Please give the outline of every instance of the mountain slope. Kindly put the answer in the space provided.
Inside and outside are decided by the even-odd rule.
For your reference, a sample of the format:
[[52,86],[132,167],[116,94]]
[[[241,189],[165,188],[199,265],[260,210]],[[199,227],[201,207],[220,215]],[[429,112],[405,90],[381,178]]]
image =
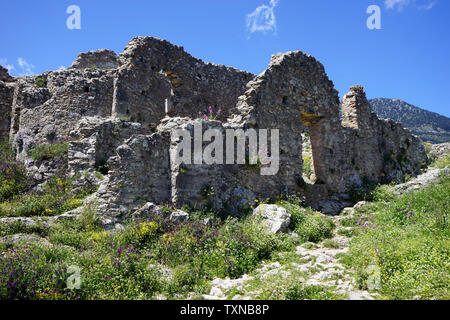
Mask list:
[[441,143],[450,142],[450,118],[416,107],[398,99],[377,98],[369,100],[373,111],[377,114],[379,118],[387,119],[389,118],[401,123],[405,127],[409,129],[414,134],[420,137],[424,142]]

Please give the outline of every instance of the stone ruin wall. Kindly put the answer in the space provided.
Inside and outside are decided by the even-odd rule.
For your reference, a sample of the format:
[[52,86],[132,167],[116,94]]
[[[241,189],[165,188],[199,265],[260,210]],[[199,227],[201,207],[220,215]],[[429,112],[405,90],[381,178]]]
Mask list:
[[[231,214],[243,209],[257,198],[275,197],[299,192],[306,196],[307,202],[312,204],[361,185],[365,179],[381,182],[400,180],[407,174],[415,174],[428,161],[421,141],[392,120],[380,120],[372,113],[362,86],[354,86],[341,102],[333,84],[328,78],[322,64],[312,57],[299,51],[273,55],[268,69],[257,76],[228,67],[206,63],[189,55],[182,48],[152,37],[132,39],[120,57],[107,50],[81,54],[68,70],[49,72],[34,77],[4,78],[0,82],[0,112],[12,114],[0,121],[0,136],[10,135],[19,157],[27,158],[26,151],[39,141],[53,142],[59,139],[69,139],[69,168],[72,174],[87,172],[100,187],[97,193],[102,211],[117,219],[147,201],[162,203],[171,202],[178,206],[187,204],[199,207],[211,205],[215,210]],[[204,130],[213,127],[219,129],[225,136],[225,129],[280,129],[280,170],[275,176],[261,176],[259,171],[244,165],[174,165],[170,154],[175,151],[177,141],[172,141],[170,134],[174,128],[185,128],[192,131],[197,122],[202,122]],[[309,132],[312,150],[315,184],[306,183],[302,177],[302,135],[305,130]],[[199,112],[207,113],[210,105],[223,111],[216,121],[200,120]],[[96,181],[92,174],[102,166],[109,168],[105,181]],[[38,77],[45,79],[46,85],[41,88],[34,86]],[[81,178],[79,184],[87,183]],[[342,117],[338,114],[341,105]]]
[[120,57],[120,63],[115,80],[115,86],[113,108],[113,114],[118,117],[130,117],[132,121],[137,121],[155,128],[166,115],[166,103],[168,115],[175,116],[197,118],[199,112],[207,113],[208,107],[212,106],[216,114],[222,108],[222,113],[217,119],[225,120],[236,106],[237,99],[245,90],[245,86],[255,75],[229,67],[207,63],[193,57],[184,51],[182,47],[176,46],[166,41],[150,37],[132,39]]

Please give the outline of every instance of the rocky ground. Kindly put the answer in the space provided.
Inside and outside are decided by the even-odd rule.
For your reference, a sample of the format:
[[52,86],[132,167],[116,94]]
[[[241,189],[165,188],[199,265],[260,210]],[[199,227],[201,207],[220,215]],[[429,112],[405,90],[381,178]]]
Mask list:
[[[273,296],[276,297],[277,288],[283,288],[294,281],[307,286],[319,286],[328,287],[342,299],[357,300],[376,300],[379,294],[358,290],[357,288],[353,271],[346,268],[339,262],[340,256],[348,251],[351,238],[350,227],[346,227],[341,224],[342,219],[353,218],[354,210],[367,204],[363,200],[352,207],[348,207],[342,210],[340,215],[332,217],[336,227],[333,238],[325,240],[318,244],[306,243],[297,247],[295,251],[280,254],[279,261],[267,263],[262,262],[262,266],[249,275],[245,274],[238,279],[215,279],[211,282],[212,287],[210,293],[201,297],[207,300],[221,300],[225,299],[242,300],[260,299],[262,294],[267,298],[267,290],[272,290]],[[395,191],[399,194],[416,190],[427,187],[437,182],[442,174],[450,174],[450,169],[433,165],[420,175],[404,183],[395,186]],[[430,159],[437,161],[445,156],[450,150],[450,143],[433,146]],[[194,294],[190,297],[197,298]]]
[[[336,226],[332,238],[326,239],[318,243],[307,242],[297,246],[293,251],[279,253],[269,261],[263,261],[257,269],[236,279],[214,279],[210,282],[211,288],[207,294],[192,293],[186,296],[179,296],[179,298],[214,300],[222,300],[229,299],[236,300],[283,299],[287,290],[294,285],[319,288],[319,291],[329,292],[333,299],[356,300],[373,300],[378,298],[379,294],[358,289],[355,279],[355,271],[342,264],[340,259],[349,249],[352,233],[352,227],[346,227],[343,221],[348,220],[356,216],[356,210],[370,204],[362,201],[351,207],[344,208],[339,215],[330,217]],[[72,219],[80,214],[81,207],[59,216],[53,217],[14,217],[0,218],[0,226],[20,224],[22,229],[29,232],[11,234],[0,238],[0,242],[12,246],[22,241],[33,242],[38,242],[46,246],[53,246],[46,237],[34,232],[42,227],[51,228],[55,222],[67,219]],[[434,162],[429,168],[420,175],[404,183],[396,185],[393,190],[399,194],[424,188],[438,182],[443,173],[448,175],[450,171],[448,165],[440,165],[439,162],[446,157],[447,161],[450,144],[436,146],[433,150],[434,154],[430,157]],[[285,209],[275,205],[263,205],[260,215],[267,214],[266,220],[274,233],[287,232],[288,226]],[[178,210],[172,214],[174,218],[183,220],[188,219],[183,215],[179,215],[184,211]],[[294,232],[288,234],[294,238],[299,236]],[[170,277],[171,270],[166,270]]]
[[[341,220],[352,216],[353,208],[347,208],[344,215],[337,216],[332,218],[336,225],[335,235],[332,239],[328,239],[316,244],[309,242],[296,247],[295,252],[280,253],[276,262],[266,263],[249,275],[245,274],[238,279],[214,279],[211,284],[212,288],[208,295],[203,295],[202,298],[208,300],[222,300],[226,299],[241,300],[249,300],[260,299],[265,290],[271,290],[274,295],[279,288],[284,289],[286,284],[296,281],[307,286],[323,286],[328,287],[343,299],[358,300],[375,300],[378,295],[357,289],[352,271],[345,268],[339,261],[339,256],[347,252],[350,238],[339,234],[341,230],[349,229],[340,224]],[[360,206],[365,203],[359,203],[355,206]]]

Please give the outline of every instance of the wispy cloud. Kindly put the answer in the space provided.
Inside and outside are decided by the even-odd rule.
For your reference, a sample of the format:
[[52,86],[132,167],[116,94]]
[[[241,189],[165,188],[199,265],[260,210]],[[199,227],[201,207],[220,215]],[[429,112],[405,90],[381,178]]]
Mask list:
[[6,68],[9,72],[13,71],[15,69],[14,65],[10,64],[8,64],[7,59],[3,58],[0,58],[0,65],[1,65]]
[[274,11],[280,0],[270,0],[269,5],[264,4],[258,7],[251,13],[246,16],[247,29],[250,33],[259,32],[264,32],[262,33],[271,32],[276,33],[277,27],[276,19]]
[[35,66],[32,64],[26,61],[24,58],[20,57],[17,60],[17,62],[21,70],[19,73],[20,76],[29,75],[33,75]]
[[429,10],[431,9],[437,4],[438,0],[385,0],[384,3],[387,9],[390,9],[399,11],[403,11],[405,8],[409,7],[413,7],[420,10]]

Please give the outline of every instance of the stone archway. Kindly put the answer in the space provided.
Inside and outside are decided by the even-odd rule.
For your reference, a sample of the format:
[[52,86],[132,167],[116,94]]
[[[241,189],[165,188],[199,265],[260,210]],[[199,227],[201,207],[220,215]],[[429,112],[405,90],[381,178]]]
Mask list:
[[245,127],[280,130],[280,170],[277,175],[265,178],[263,183],[269,188],[259,185],[255,187],[260,194],[272,196],[282,190],[291,193],[299,190],[298,177],[302,177],[303,164],[302,157],[302,140],[301,135],[306,129],[310,135],[316,183],[339,188],[340,178],[339,163],[342,159],[342,134],[339,116],[339,98],[333,84],[328,78],[321,63],[309,55],[297,51],[274,55],[268,69],[248,84],[249,88],[238,104],[238,112],[230,121]]

